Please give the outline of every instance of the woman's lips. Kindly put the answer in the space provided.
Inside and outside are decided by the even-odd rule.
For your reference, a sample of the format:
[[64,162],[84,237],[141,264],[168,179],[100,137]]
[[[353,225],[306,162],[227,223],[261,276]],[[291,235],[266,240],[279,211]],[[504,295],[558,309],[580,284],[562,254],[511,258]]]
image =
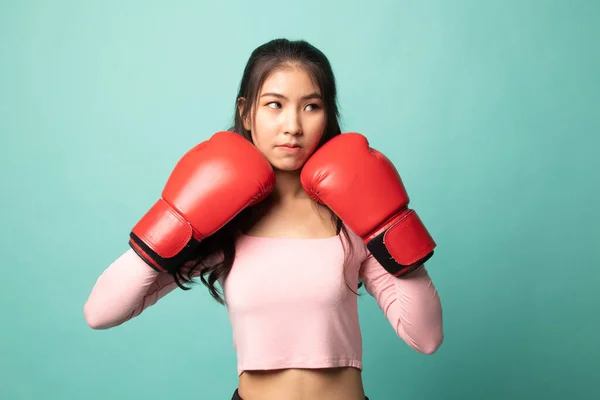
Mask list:
[[279,145],[281,146],[277,146],[277,148],[283,151],[288,152],[296,152],[300,150],[301,148],[300,146],[296,145]]

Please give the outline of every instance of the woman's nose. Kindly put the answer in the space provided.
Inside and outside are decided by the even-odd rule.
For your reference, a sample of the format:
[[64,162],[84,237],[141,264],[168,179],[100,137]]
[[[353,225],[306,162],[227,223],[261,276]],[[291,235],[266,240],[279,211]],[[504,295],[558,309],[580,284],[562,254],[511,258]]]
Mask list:
[[302,129],[301,124],[300,117],[297,112],[291,111],[285,115],[284,120],[284,124],[283,128],[285,134],[298,135],[302,133]]

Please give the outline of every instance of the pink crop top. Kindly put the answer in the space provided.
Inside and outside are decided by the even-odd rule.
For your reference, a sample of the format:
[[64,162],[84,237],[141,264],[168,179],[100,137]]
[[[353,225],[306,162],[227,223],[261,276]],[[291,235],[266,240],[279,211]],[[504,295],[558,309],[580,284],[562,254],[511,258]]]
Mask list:
[[[294,238],[270,238],[241,235],[237,241],[235,260],[228,278],[221,284],[233,332],[234,347],[237,353],[237,371],[239,376],[245,370],[260,370],[290,368],[319,368],[348,366],[362,369],[362,340],[357,309],[357,297],[345,284],[356,291],[359,280],[363,282],[366,290],[377,302],[383,313],[399,337],[415,350],[427,354],[434,353],[443,341],[442,310],[437,291],[424,266],[406,278],[400,279],[389,275],[370,254],[359,237],[352,235],[354,251],[345,269],[341,236],[314,239]],[[135,317],[177,287],[170,274],[156,272],[145,264],[132,250],[127,250],[107,268],[97,280],[84,307],[86,321],[93,329],[109,329]]]

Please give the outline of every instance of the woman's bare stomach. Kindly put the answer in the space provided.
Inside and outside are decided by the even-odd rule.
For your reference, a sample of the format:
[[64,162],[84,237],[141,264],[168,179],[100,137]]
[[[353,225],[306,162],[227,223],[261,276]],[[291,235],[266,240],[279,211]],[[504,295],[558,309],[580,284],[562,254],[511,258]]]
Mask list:
[[356,368],[348,367],[346,368],[307,369],[292,369],[265,371],[245,371],[241,374],[239,384],[239,393],[243,400],[342,400],[365,400],[365,395],[362,380],[361,371]]

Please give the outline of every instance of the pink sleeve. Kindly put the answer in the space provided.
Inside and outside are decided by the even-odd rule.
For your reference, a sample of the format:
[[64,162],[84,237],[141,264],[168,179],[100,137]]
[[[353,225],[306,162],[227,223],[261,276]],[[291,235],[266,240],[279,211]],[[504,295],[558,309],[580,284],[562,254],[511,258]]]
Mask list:
[[360,278],[369,294],[373,296],[400,338],[404,340],[410,347],[424,354],[432,354],[439,348],[443,340],[443,326],[441,302],[435,287],[424,265],[404,278],[397,278],[388,273],[369,252],[368,256],[362,264],[360,271]]
[[148,266],[133,250],[129,249],[111,264],[98,278],[84,306],[84,314],[88,325],[94,329],[108,329],[119,325],[139,315],[147,308],[156,303],[159,299],[178,287],[172,276],[166,273],[159,273]]

